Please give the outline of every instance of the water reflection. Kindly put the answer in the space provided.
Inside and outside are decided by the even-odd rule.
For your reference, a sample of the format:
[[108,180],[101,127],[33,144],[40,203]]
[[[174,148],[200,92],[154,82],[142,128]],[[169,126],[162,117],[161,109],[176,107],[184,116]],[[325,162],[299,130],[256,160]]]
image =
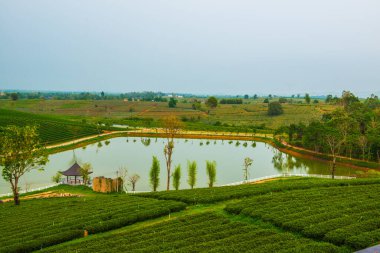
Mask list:
[[[227,140],[175,139],[176,143],[173,158],[173,164],[180,165],[184,168],[181,183],[181,188],[188,188],[187,179],[187,160],[197,161],[198,166],[197,187],[207,187],[206,160],[215,160],[217,164],[217,184],[221,185],[244,180],[243,169],[244,158],[249,157],[253,159],[251,178],[255,178],[282,173],[325,174],[330,174],[329,164],[318,161],[299,158],[283,153],[269,145],[265,143],[233,140]],[[164,180],[166,175],[165,160],[163,153],[163,146],[167,140],[160,138],[121,137],[106,141],[91,144],[85,147],[59,153],[49,156],[50,161],[43,172],[34,171],[26,174],[21,183],[22,188],[26,187],[35,188],[51,184],[50,179],[58,171],[65,171],[76,159],[79,163],[84,162],[92,163],[94,172],[93,176],[99,176],[114,177],[120,166],[126,167],[130,173],[138,173],[141,177],[136,190],[143,191],[150,190],[149,181],[149,172],[151,165],[152,155],[157,156],[161,164],[161,191],[165,188]],[[336,175],[378,176],[378,172],[365,172],[341,166],[337,166]],[[0,193],[9,192],[9,186],[4,180],[0,179]]]
[[275,153],[272,159],[272,163],[274,167],[275,168],[281,173],[291,173],[297,170],[300,172],[309,173],[308,168],[301,159],[299,159],[288,154],[283,153],[277,150],[273,149],[274,153]]

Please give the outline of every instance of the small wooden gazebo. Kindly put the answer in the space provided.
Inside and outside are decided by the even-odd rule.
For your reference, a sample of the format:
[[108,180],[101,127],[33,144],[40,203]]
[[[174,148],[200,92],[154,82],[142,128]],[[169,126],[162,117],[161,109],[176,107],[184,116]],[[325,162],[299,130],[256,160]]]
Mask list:
[[[69,184],[74,185],[79,184],[83,184],[83,178],[81,172],[81,166],[76,162],[67,170],[60,173],[65,176],[66,176],[66,183]],[[92,173],[91,171],[90,173]]]

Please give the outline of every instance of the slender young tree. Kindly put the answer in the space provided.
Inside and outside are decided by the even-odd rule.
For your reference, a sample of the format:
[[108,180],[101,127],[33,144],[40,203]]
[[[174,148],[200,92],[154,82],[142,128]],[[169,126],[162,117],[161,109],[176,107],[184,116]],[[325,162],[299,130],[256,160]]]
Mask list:
[[127,183],[128,170],[126,166],[120,166],[117,172],[117,177],[121,179],[121,186],[117,186],[118,188],[121,187],[120,191],[121,190],[127,193],[128,192]]
[[138,174],[134,174],[128,178],[129,183],[132,187],[132,191],[134,192],[135,190],[137,181],[141,178],[140,177]]
[[157,189],[159,185],[160,178],[160,165],[159,161],[156,156],[153,156],[151,169],[150,170],[150,184],[152,188],[153,191],[157,191]]
[[311,100],[310,96],[307,92],[305,95],[305,102],[308,104],[310,104]]
[[89,163],[84,163],[80,170],[80,173],[83,179],[83,184],[87,185],[89,183],[90,179],[90,175],[92,171],[92,165]]
[[62,175],[60,172],[57,172],[52,178],[52,182],[57,183],[59,183],[61,181]]
[[166,162],[167,174],[167,191],[170,190],[171,167],[172,163],[172,157],[174,146],[174,139],[175,135],[179,132],[182,127],[182,124],[175,115],[171,115],[163,119],[163,127],[164,131],[167,141],[164,148],[164,153]]
[[195,187],[196,183],[197,168],[197,164],[196,161],[190,162],[189,160],[187,164],[188,166],[188,183],[192,190]]
[[19,180],[24,174],[34,169],[41,169],[48,161],[48,155],[40,140],[36,126],[30,126],[20,127],[11,125],[0,130],[0,164],[2,167],[2,177],[11,184],[15,206],[20,204],[19,197]]
[[208,184],[210,188],[213,187],[213,186],[216,181],[216,162],[214,161],[206,161],[206,170],[209,180]]
[[250,174],[249,171],[249,167],[252,165],[253,161],[251,158],[247,157],[244,160],[244,166],[243,173],[244,181],[247,182]]
[[181,172],[181,166],[179,165],[178,164],[175,168],[175,169],[172,176],[173,176],[173,187],[176,189],[174,190],[178,190],[180,186]]

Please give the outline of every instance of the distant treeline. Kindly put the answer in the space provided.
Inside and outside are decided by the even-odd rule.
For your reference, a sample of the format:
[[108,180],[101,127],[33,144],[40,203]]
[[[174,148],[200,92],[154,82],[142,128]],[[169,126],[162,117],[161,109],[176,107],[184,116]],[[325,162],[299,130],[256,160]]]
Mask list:
[[331,102],[341,106],[337,109],[322,116],[322,119],[311,122],[307,125],[302,123],[283,126],[276,130],[277,134],[286,133],[288,138],[288,142],[294,145],[324,153],[329,153],[332,155],[341,155],[349,157],[361,159],[367,161],[376,161],[380,163],[380,101],[378,97],[374,95],[361,102],[352,92],[344,91],[341,98],[332,98]]
[[220,100],[220,104],[243,104],[243,100],[239,98],[231,98],[229,99],[222,99]]
[[163,97],[167,95],[161,92],[134,92],[115,94],[117,93],[109,93],[101,92],[97,93],[89,92],[30,92],[0,92],[0,99],[10,99],[14,100],[23,99],[44,99],[67,100],[115,100],[126,99],[131,101],[133,100],[150,101],[163,102],[167,102],[166,98]]

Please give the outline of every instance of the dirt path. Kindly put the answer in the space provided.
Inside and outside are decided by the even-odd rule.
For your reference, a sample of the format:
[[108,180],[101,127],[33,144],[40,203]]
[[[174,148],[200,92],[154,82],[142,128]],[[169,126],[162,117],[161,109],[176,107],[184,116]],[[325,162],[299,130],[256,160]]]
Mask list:
[[[50,149],[64,147],[82,142],[100,137],[109,136],[116,134],[128,133],[132,135],[147,134],[156,134],[161,135],[166,132],[161,128],[143,128],[139,129],[124,131],[113,131],[107,132],[97,135],[93,135],[81,138],[74,140],[48,146],[45,148]],[[225,138],[227,139],[230,137],[237,138],[241,138],[245,137],[246,138],[263,137],[272,138],[272,134],[255,134],[254,136],[245,134],[246,133],[240,133],[232,134],[228,132],[220,132],[198,131],[182,131],[177,134],[180,136],[184,136],[190,138],[198,138],[207,137],[207,138],[218,137],[215,139],[221,139]]]
[[77,139],[70,141],[65,142],[57,144],[46,146],[47,149],[49,149],[66,146],[79,143],[80,142],[87,141],[85,140],[90,140],[95,138],[100,137],[111,135],[117,133],[125,133],[129,131],[110,131],[112,132],[107,132],[97,135],[93,135]]
[[[20,200],[25,200],[36,199],[47,198],[66,197],[81,197],[84,195],[77,194],[65,193],[61,193],[52,191],[48,191],[48,192],[39,193],[26,196],[22,197],[20,197]],[[12,202],[13,200],[13,198],[5,198],[7,199],[3,199],[2,202]]]
[[[310,154],[311,155],[315,154],[316,155],[325,155],[331,157],[331,155],[307,149],[300,147],[294,146],[284,141],[280,142],[287,147],[293,148],[293,149],[301,151],[304,151]],[[336,157],[338,158],[345,159],[353,161],[362,162],[367,162],[362,160],[354,158],[351,158],[344,156],[337,155]]]

